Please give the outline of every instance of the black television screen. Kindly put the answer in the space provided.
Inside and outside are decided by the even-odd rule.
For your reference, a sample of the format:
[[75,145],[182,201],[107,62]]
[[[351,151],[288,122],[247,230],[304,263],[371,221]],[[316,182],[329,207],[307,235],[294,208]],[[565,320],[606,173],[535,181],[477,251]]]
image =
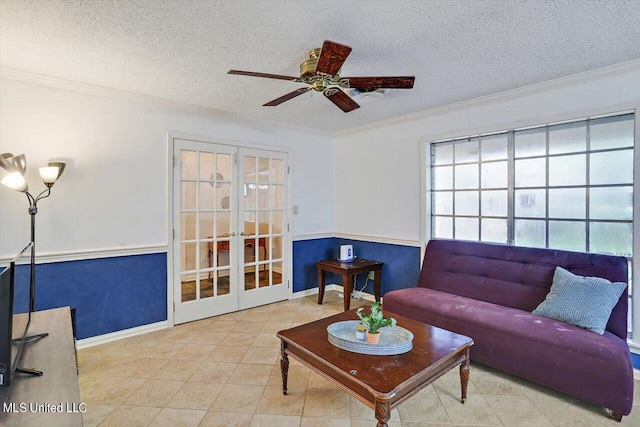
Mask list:
[[15,263],[11,262],[0,274],[0,386],[6,387],[10,385],[12,362],[12,347],[13,325],[13,299],[14,283]]
[[[16,310],[16,306],[22,305],[17,301],[17,295],[25,291],[17,292],[18,287],[27,289],[27,298],[30,298],[29,284],[31,280],[30,273],[25,276],[16,273],[16,262],[22,258],[32,247],[32,243],[29,243],[10,263],[0,274],[0,386],[9,387],[14,373],[19,372],[29,373],[33,371],[33,375],[41,375],[40,371],[27,370],[18,367],[25,346],[29,341],[28,332],[31,320],[31,312],[29,311],[26,321],[13,322],[13,313],[25,310]],[[24,286],[17,285],[18,275],[25,282]]]

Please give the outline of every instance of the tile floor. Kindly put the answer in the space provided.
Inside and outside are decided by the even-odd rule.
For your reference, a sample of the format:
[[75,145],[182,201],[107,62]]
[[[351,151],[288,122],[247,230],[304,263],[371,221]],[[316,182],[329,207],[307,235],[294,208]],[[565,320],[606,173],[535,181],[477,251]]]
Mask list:
[[[291,358],[288,396],[282,396],[277,331],[342,311],[342,299],[334,292],[326,292],[324,305],[317,305],[315,296],[278,303],[182,325],[176,327],[81,350],[79,356],[81,398],[87,405],[84,426],[158,426],[177,427],[182,426],[353,427],[376,426],[373,411]],[[391,427],[419,427],[451,425],[496,426],[640,426],[640,381],[635,380],[635,410],[619,424],[605,417],[604,410],[472,362],[467,404],[459,403],[460,388],[457,368],[392,411]],[[352,307],[371,303],[352,299]]]

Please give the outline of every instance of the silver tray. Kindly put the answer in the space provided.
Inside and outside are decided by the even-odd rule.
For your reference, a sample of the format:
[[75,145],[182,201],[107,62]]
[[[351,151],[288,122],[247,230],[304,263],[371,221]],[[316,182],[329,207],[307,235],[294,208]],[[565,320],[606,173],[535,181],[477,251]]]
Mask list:
[[402,354],[410,351],[413,347],[412,341],[414,336],[410,331],[398,326],[380,328],[381,335],[378,344],[371,344],[363,340],[356,339],[356,327],[360,321],[354,320],[333,323],[327,327],[328,337],[328,341],[335,346],[345,350],[357,353],[371,355],[393,355]]

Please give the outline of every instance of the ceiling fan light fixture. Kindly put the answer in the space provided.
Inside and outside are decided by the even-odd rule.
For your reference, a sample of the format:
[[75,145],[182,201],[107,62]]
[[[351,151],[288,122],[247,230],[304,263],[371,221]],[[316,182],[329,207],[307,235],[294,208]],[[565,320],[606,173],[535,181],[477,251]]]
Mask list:
[[349,89],[349,94],[351,98],[359,103],[367,103],[376,101],[382,99],[387,93],[391,90],[382,88],[371,91],[361,91],[355,88]]

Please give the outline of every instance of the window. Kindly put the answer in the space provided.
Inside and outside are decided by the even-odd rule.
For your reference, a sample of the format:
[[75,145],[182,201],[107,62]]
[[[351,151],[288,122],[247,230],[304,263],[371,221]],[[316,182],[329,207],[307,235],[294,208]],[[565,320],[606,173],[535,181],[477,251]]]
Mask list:
[[[620,255],[628,258],[631,272],[633,232],[633,170],[634,114],[623,114],[573,122],[450,140],[431,144],[431,233],[432,237],[495,242],[521,246],[542,247],[576,251]],[[629,296],[633,292],[629,281]]]

